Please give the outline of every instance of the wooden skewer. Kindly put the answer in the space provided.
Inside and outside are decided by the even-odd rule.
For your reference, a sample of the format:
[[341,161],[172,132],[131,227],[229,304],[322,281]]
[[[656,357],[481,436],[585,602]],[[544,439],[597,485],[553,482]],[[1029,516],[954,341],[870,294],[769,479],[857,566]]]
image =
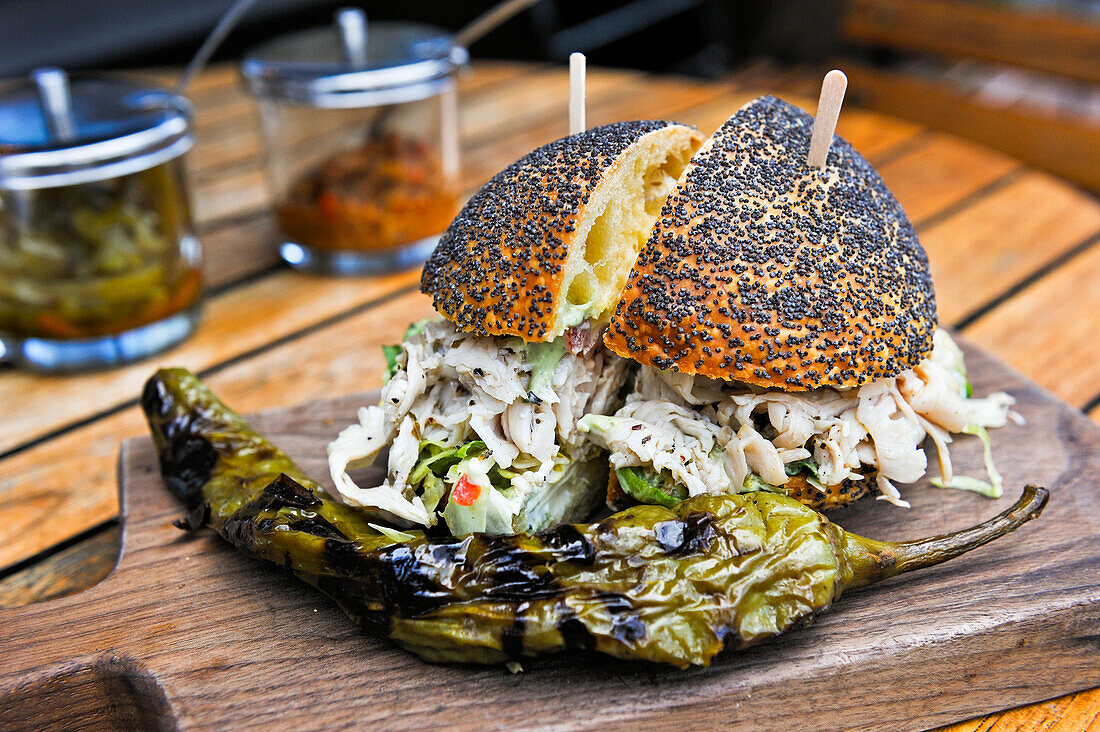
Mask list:
[[583,53],[575,52],[570,55],[569,125],[570,135],[578,134],[586,129],[585,108],[585,75],[586,59]]
[[847,78],[842,71],[834,69],[826,74],[823,81],[813,128],[807,162],[810,167],[821,169],[825,168],[829,148],[832,141],[847,85]]

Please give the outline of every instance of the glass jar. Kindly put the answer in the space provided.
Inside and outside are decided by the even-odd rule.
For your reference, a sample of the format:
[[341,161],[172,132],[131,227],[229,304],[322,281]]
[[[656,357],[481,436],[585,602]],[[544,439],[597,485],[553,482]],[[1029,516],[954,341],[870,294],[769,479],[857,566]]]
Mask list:
[[52,69],[36,71],[34,81],[17,82],[0,91],[0,351],[6,359],[40,372],[59,372],[106,367],[139,359],[178,343],[193,331],[199,316],[201,292],[201,249],[194,234],[182,167],[184,154],[192,145],[190,110],[185,100],[166,92],[112,79],[76,78],[70,83],[62,71]]
[[430,26],[402,23],[374,23],[368,28],[360,10],[342,10],[335,25],[278,38],[248,53],[241,68],[247,87],[258,103],[276,219],[285,238],[279,249],[283,258],[297,269],[335,274],[369,274],[401,269],[423,262],[458,209],[458,152],[454,72],[467,59],[464,49],[453,46],[444,32]]

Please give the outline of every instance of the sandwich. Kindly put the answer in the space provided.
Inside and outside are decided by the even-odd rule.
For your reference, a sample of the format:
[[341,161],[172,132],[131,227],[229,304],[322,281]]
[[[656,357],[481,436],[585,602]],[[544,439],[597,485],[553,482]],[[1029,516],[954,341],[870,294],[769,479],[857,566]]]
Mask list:
[[[868,495],[907,507],[896,485],[921,479],[929,468],[922,444],[930,437],[937,450],[940,475],[935,484],[1000,496],[1002,482],[992,462],[987,428],[1002,426],[1011,415],[1012,396],[1002,393],[974,398],[961,351],[938,322],[928,259],[906,214],[872,166],[846,140],[834,138],[823,171],[805,164],[814,120],[808,113],[774,97],[762,97],[741,108],[696,153],[667,201],[635,263],[603,341],[610,350],[641,365],[625,404],[613,415],[586,415],[580,427],[611,454],[610,504],[637,502],[671,506],[692,495],[768,490],[785,493],[815,508],[832,508]],[[985,443],[988,481],[954,474],[948,445],[958,433],[977,434]]]
[[[443,235],[424,269],[421,286],[442,318],[411,325],[400,345],[388,349],[389,368],[379,404],[359,409],[358,422],[344,429],[329,447],[329,465],[338,498],[349,505],[382,512],[389,520],[411,527],[444,524],[452,534],[529,532],[585,518],[603,501],[608,469],[606,453],[577,426],[583,416],[615,413],[634,364],[608,351],[599,341],[634,261],[664,203],[704,136],[692,127],[664,121],[636,121],[596,127],[542,146],[503,170],[473,196]],[[360,486],[350,472],[384,459],[387,467],[382,483]]]
[[[320,486],[184,369],[160,370],[141,395],[167,486],[189,509],[181,528],[210,527],[243,552],[283,568],[330,596],[356,622],[432,662],[516,663],[527,657],[578,649],[678,666],[707,665],[722,649],[745,648],[811,622],[845,591],[956,557],[1038,517],[1049,494],[1029,485],[1016,505],[980,525],[923,540],[891,543],[851,535],[814,509],[839,506],[871,493],[903,505],[895,484],[920,479],[929,467],[920,446],[929,436],[938,449],[941,485],[998,494],[1001,486],[990,461],[988,482],[954,475],[947,446],[958,432],[987,435],[1011,416],[1011,396],[972,396],[961,351],[938,325],[928,261],[905,214],[871,166],[841,139],[834,142],[823,170],[804,164],[813,119],[785,102],[766,96],[745,106],[705,143],[694,129],[668,122],[619,123],[558,140],[517,161],[478,192],[445,232],[421,279],[441,317],[411,325],[401,344],[387,349],[387,379],[378,404],[366,407],[328,448],[335,494]],[[353,472],[383,462],[385,478],[359,486]]]

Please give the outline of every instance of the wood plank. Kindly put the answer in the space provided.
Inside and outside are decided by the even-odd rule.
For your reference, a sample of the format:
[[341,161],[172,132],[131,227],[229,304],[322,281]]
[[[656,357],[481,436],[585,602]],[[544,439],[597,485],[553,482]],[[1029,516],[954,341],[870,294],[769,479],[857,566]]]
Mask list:
[[929,216],[945,210],[971,194],[1019,167],[1018,162],[1006,156],[959,139],[943,135],[930,135],[925,145],[880,167],[879,172],[912,221],[918,225]]
[[11,523],[5,525],[5,541],[0,544],[0,568],[9,567],[116,517],[118,513],[116,464],[119,439],[141,434],[145,426],[135,406],[91,423],[5,459],[0,477],[0,518]]
[[1100,192],[1100,128],[1087,122],[1044,114],[1031,114],[1012,109],[991,107],[960,94],[943,88],[935,82],[878,70],[846,59],[842,64],[850,78],[850,95],[854,103],[894,115],[989,146],[1042,169],[1047,170],[1096,192]]
[[[749,97],[722,86],[675,79],[646,77],[625,80],[604,94],[588,99],[587,112],[588,125],[595,126],[622,120],[667,118],[692,124],[691,118],[696,110],[708,108],[720,99],[723,108],[733,100]],[[482,184],[504,167],[536,147],[568,134],[568,117],[551,113],[539,121],[524,125],[514,133],[490,140],[483,139],[482,144],[464,155],[464,173],[472,188]]]
[[[929,256],[936,285],[938,308],[942,321],[949,324],[957,321],[1073,248],[1100,228],[1100,208],[1087,194],[1040,173],[1029,172],[955,215],[920,232],[920,238]],[[1075,395],[1075,399],[1087,398],[1094,392]]]
[[1031,732],[1036,729],[1045,732],[1079,732],[1085,730],[1095,730],[1100,724],[1100,688],[1064,696],[1050,701],[1038,703],[941,728],[940,732]]
[[[135,405],[4,459],[0,483],[0,525],[6,526],[8,539],[0,544],[0,568],[10,565],[114,517],[118,512],[115,466],[120,438],[140,434],[146,429]],[[219,389],[238,410],[249,411],[379,387],[384,366],[380,345],[399,341],[409,322],[433,314],[429,299],[416,291],[337,323],[289,341],[262,354],[227,366],[208,376],[209,383]],[[121,399],[136,400],[143,382],[159,364],[199,368],[194,361],[167,354],[163,358],[129,367],[126,392],[118,395]]]
[[[482,145],[498,136],[515,133],[535,119],[542,120],[549,116],[567,118],[568,92],[568,75],[559,68],[550,68],[525,75],[522,84],[513,85],[506,91],[483,95],[477,105],[467,105],[458,110],[466,141],[473,146]],[[607,69],[592,69],[587,73],[586,90],[589,100],[607,94],[614,94],[616,88],[628,80],[642,78],[641,72]]]
[[[1100,432],[1078,414],[972,351],[977,389],[1007,388],[1018,393],[1031,427],[1011,426],[997,433],[1004,472],[1059,486],[1044,516],[1007,539],[911,578],[847,594],[809,627],[765,646],[727,655],[711,668],[683,672],[575,656],[533,663],[519,680],[496,669],[427,665],[356,630],[333,605],[270,568],[239,557],[210,534],[186,539],[169,524],[182,510],[162,487],[147,440],[127,445],[123,480],[128,490],[125,547],[119,568],[109,579],[82,595],[0,613],[0,639],[6,662],[0,673],[0,705],[6,720],[24,720],[31,700],[44,715],[54,689],[69,690],[72,678],[50,679],[73,657],[95,662],[105,654],[130,659],[185,728],[278,723],[321,727],[392,722],[399,704],[402,725],[514,729],[536,718],[557,728],[648,729],[673,725],[703,729],[840,729],[923,728],[1008,703],[1029,701],[1100,683],[1091,632],[1100,619],[1100,584],[1090,559],[1100,545],[1091,475],[1100,470]],[[880,537],[924,535],[959,528],[1008,504],[957,491],[945,492],[923,486],[906,488],[915,510],[906,513],[869,500],[844,512],[851,529]],[[324,442],[365,395],[259,417],[254,423],[301,461],[308,473],[324,469]],[[955,445],[957,460],[975,468],[981,464],[981,443],[971,439]],[[349,677],[373,693],[348,692]],[[1079,558],[1068,570],[1065,556]],[[410,682],[421,692],[407,695]]]
[[208,291],[220,289],[280,265],[282,261],[277,249],[279,234],[277,224],[269,213],[261,213],[244,219],[232,225],[224,225],[201,235],[204,251],[204,285]]
[[[202,325],[191,339],[171,350],[142,362],[103,372],[65,376],[42,376],[20,371],[3,374],[0,386],[8,416],[0,423],[0,450],[5,452],[43,432],[47,432],[134,398],[153,363],[180,363],[199,370],[233,359],[302,329],[313,327],[329,318],[344,313],[419,282],[419,271],[410,271],[374,278],[352,279],[326,278],[281,270],[268,277],[209,299]],[[35,406],[45,403],[58,405],[47,414]]]
[[[218,62],[208,65],[198,76],[193,79],[187,91],[187,95],[193,102],[204,102],[209,93],[217,94],[220,89],[236,85],[238,81],[237,64],[228,62]],[[156,83],[160,87],[169,89],[174,87],[181,74],[181,67],[165,67],[142,68],[120,72],[124,75],[130,75]]]
[[215,177],[194,188],[192,192],[192,209],[195,222],[198,227],[205,227],[219,220],[255,213],[270,208],[271,200],[264,171],[260,168],[250,166],[248,170],[232,175]]
[[115,566],[121,544],[121,526],[114,524],[84,541],[54,554],[20,571],[0,580],[0,607],[18,607],[69,595],[93,586],[111,573]]
[[[865,156],[872,160],[916,137],[923,130],[921,126],[871,111],[849,107],[844,109],[838,122],[836,133],[843,137]],[[695,125],[706,134],[713,132],[745,103],[764,94],[776,95],[812,113],[816,111],[817,99],[784,92],[764,85],[733,89],[725,98],[681,113],[682,121]]]
[[1028,68],[1096,83],[1100,81],[1100,25],[1087,14],[1031,7],[1017,9],[1005,4],[951,0],[849,0],[844,6],[840,27],[841,36],[849,41],[883,45],[895,50],[901,49],[961,59],[978,59]]
[[1100,391],[1100,340],[1097,336],[1095,314],[1100,312],[1100,239],[1089,248],[981,317],[965,330],[966,336],[1070,403],[1080,407]]

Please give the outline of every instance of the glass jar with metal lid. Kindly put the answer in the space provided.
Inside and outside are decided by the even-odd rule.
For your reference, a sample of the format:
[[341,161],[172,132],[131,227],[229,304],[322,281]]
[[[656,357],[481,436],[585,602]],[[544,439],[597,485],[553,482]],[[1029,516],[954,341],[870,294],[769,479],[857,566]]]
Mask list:
[[192,332],[198,319],[201,294],[201,249],[194,235],[182,165],[184,155],[192,145],[190,108],[186,100],[165,91],[115,79],[82,77],[71,80],[59,69],[40,69],[31,78],[0,86],[0,354],[6,359],[38,371],[59,372],[109,366],[145,357],[181,341]]
[[400,269],[422,262],[458,209],[458,151],[454,83],[455,69],[466,61],[466,50],[453,45],[444,30],[410,23],[367,23],[361,10],[339,10],[336,24],[278,38],[248,53],[241,69],[248,89],[258,101],[276,217],[284,236],[280,251],[285,260],[298,269],[339,274],[366,274]]

